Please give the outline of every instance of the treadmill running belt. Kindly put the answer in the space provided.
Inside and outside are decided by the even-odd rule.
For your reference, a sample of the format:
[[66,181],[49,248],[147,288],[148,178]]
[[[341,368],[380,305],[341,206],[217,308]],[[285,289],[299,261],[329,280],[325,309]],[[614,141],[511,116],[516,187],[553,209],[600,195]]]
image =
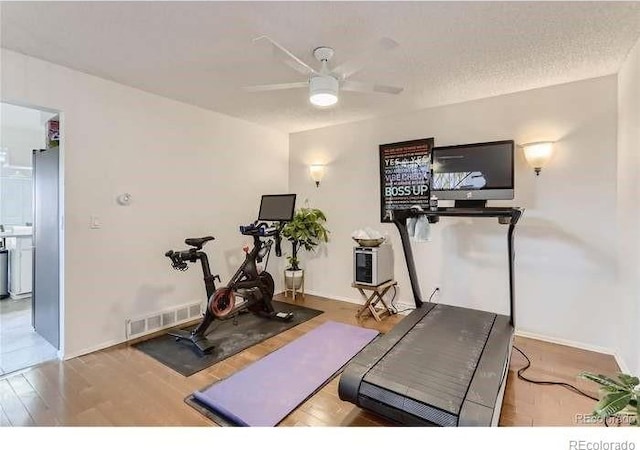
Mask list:
[[[364,374],[359,390],[363,407],[373,401],[381,408],[386,409],[383,404],[408,413],[433,423],[445,426],[455,426],[468,393],[475,373],[496,318],[493,313],[444,305],[435,305],[423,316],[419,318],[411,328],[373,363]],[[389,410],[391,416],[396,415]]]
[[460,410],[473,375],[495,319],[495,314],[479,311],[457,308],[445,305],[436,305],[433,310],[411,329],[369,372],[364,378],[364,382],[378,386],[457,415]]

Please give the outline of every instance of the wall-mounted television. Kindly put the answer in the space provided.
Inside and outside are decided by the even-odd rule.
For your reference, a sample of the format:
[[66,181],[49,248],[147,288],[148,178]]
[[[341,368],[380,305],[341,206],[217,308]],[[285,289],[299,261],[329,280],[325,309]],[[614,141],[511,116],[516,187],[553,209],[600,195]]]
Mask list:
[[440,200],[476,200],[480,201],[493,200],[510,200],[514,198],[514,150],[515,146],[513,140],[501,141],[438,147],[434,147],[431,153],[431,167],[432,171],[431,188],[431,194],[435,195]]

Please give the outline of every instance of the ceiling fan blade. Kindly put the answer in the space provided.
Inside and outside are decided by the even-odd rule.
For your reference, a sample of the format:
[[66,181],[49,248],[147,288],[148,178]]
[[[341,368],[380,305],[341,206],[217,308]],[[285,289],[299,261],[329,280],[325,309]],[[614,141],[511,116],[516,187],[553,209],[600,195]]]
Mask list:
[[383,37],[376,42],[373,46],[353,59],[345,62],[334,68],[334,73],[339,74],[344,79],[348,78],[361,70],[371,61],[379,57],[381,53],[395,49],[399,44],[391,38]]
[[308,80],[301,82],[282,83],[261,85],[247,86],[242,88],[245,90],[251,92],[255,92],[270,91],[291,89],[300,88],[305,88],[309,86]]
[[377,84],[373,83],[369,83],[354,81],[348,80],[350,81],[344,81],[342,85],[342,89],[346,91],[351,91],[371,93],[371,92],[378,93],[383,93],[392,94],[396,95],[401,93],[405,88]]
[[254,43],[261,40],[267,40],[271,45],[273,54],[284,63],[298,72],[306,75],[317,74],[318,72],[297,57],[292,53],[282,46],[264,34],[263,36],[253,39]]

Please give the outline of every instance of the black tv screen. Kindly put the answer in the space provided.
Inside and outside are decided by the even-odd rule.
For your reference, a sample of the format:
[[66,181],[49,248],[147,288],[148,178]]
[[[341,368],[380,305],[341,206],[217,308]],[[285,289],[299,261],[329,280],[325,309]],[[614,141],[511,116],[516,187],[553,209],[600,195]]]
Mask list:
[[280,194],[276,195],[263,195],[261,201],[258,220],[271,221],[292,221],[294,213],[296,194]]
[[432,152],[432,170],[431,191],[440,199],[513,199],[514,181],[514,141],[500,141],[496,142],[481,143],[441,147],[435,147]]

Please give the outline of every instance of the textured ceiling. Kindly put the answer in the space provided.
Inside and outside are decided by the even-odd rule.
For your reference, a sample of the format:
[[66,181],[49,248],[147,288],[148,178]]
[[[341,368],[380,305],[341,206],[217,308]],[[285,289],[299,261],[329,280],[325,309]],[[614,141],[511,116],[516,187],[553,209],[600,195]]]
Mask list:
[[[1,43],[3,47],[185,102],[290,132],[469,100],[615,73],[640,34],[640,3],[636,2],[1,2]],[[389,37],[401,44],[394,50],[372,61],[352,79],[402,86],[406,89],[399,96],[342,92],[337,106],[319,111],[308,103],[306,89],[253,93],[242,91],[244,85],[300,81],[306,78],[273,58],[268,48],[251,40],[261,35],[268,35],[316,68],[311,51],[321,44],[335,48],[334,65],[357,55],[381,37]]]

